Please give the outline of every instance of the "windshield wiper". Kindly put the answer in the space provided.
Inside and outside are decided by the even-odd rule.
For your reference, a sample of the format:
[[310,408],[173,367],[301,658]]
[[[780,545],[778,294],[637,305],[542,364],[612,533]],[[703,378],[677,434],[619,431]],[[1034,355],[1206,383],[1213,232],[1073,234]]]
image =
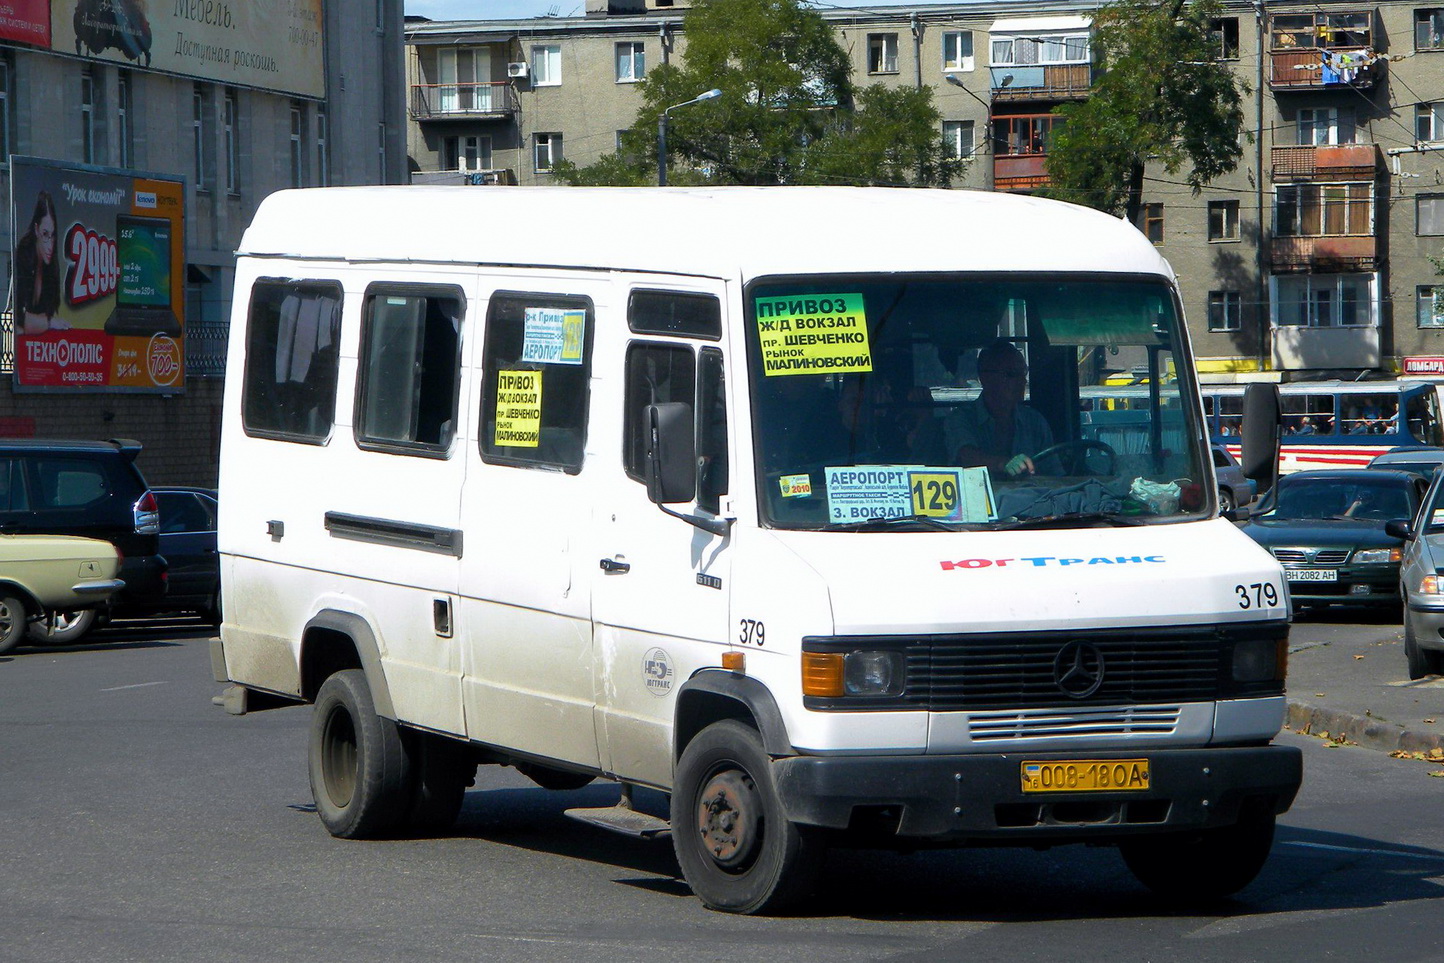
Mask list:
[[1101,512],[1066,512],[1062,513],[1020,519],[1011,523],[1002,523],[996,526],[996,530],[1013,530],[1054,527],[1059,528],[1089,527],[1100,523],[1117,527],[1127,527],[1146,524],[1143,517],[1119,513]]
[[912,526],[920,530],[956,532],[973,528],[957,523],[943,522],[932,516],[914,514],[899,516],[887,516],[877,515],[860,521],[828,524],[824,527],[825,531],[854,531],[858,532],[879,531],[895,528],[905,528]]

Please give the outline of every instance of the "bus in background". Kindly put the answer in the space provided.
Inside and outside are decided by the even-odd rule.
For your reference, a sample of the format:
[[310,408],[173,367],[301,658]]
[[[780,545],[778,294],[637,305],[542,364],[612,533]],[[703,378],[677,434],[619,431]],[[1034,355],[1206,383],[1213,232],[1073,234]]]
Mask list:
[[[1315,468],[1363,467],[1376,455],[1402,445],[1444,446],[1439,397],[1432,383],[1420,381],[1380,381],[1364,382],[1322,381],[1279,384],[1283,417],[1279,471],[1286,472]],[[1206,385],[1202,387],[1205,414],[1212,441],[1239,454],[1244,385]]]

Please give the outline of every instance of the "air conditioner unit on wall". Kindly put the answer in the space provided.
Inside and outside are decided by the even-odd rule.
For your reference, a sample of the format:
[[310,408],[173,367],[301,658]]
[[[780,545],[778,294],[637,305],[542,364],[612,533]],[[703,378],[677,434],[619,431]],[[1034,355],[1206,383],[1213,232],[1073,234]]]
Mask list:
[[526,78],[529,74],[529,64],[526,62],[512,62],[507,64],[507,73],[509,78]]

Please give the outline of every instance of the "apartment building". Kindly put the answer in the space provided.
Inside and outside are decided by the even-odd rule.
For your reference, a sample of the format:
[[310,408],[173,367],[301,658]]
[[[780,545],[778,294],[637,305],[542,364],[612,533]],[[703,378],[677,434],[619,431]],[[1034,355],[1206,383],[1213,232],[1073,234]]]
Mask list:
[[[167,305],[176,318],[175,341],[185,360],[185,375],[163,388],[129,386],[117,380],[51,387],[26,386],[17,373],[16,349],[40,338],[7,318],[0,364],[0,435],[92,438],[131,437],[146,445],[141,464],[152,483],[214,484],[234,254],[260,200],[279,188],[407,182],[402,0],[339,4],[308,0],[254,6],[221,0],[138,5],[132,0],[50,0],[23,6],[28,25],[9,17],[0,27],[0,191],[18,193],[0,221],[0,275],[11,290],[12,252],[28,231],[36,193],[20,175],[40,167],[56,171],[55,186],[101,180],[178,183],[184,213],[177,232],[180,296]],[[52,355],[67,355],[60,342],[108,346],[107,333],[86,330],[71,316],[46,336]],[[57,190],[57,238],[64,237],[83,201]],[[84,252],[60,250],[61,258]]]
[[[1248,86],[1244,124],[1253,136],[1237,169],[1195,196],[1180,175],[1150,168],[1139,229],[1153,240],[1179,273],[1201,373],[1212,381],[1386,376],[1397,372],[1444,374],[1444,282],[1430,258],[1444,253],[1444,6],[1397,0],[1367,4],[1322,0],[1308,3],[1229,2],[1215,28],[1218,55]],[[482,184],[548,184],[550,163],[561,156],[583,165],[612,150],[640,104],[635,81],[686,48],[681,10],[655,0],[591,0],[584,18],[408,23],[409,149],[414,179]],[[822,9],[853,61],[856,82],[932,87],[947,144],[972,160],[957,187],[1030,193],[1047,184],[1046,159],[1057,105],[1088,96],[1097,68],[1090,44],[1093,4],[1040,0]]]

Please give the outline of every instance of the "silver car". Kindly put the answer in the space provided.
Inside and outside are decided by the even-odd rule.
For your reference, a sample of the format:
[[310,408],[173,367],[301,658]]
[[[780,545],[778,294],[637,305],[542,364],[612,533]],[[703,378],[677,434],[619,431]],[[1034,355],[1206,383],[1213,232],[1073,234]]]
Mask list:
[[1437,472],[1415,518],[1408,524],[1406,532],[1398,522],[1389,522],[1390,533],[1406,538],[1404,554],[1400,568],[1400,589],[1403,603],[1404,644],[1410,679],[1417,679],[1430,675],[1444,674],[1444,472]]

